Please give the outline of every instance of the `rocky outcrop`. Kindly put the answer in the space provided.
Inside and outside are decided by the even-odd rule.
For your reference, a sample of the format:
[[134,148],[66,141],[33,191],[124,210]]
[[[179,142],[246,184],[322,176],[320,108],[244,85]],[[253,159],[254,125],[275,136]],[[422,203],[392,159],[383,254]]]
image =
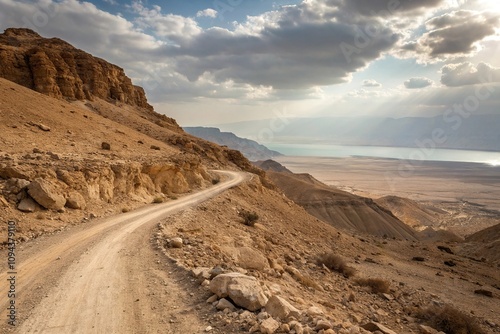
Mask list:
[[120,102],[127,104],[152,110],[152,106],[148,104],[144,90],[132,84],[131,79],[126,76],[123,69],[104,60],[93,56],[57,38],[46,39],[29,29],[18,29],[10,28],[0,35],[0,76],[41,93],[57,98],[64,98],[80,100],[92,100],[96,98]]
[[66,203],[66,199],[60,192],[55,185],[51,182],[41,178],[36,178],[28,187],[28,193],[36,202],[42,206],[47,209],[58,210],[62,209]]
[[210,283],[210,290],[219,297],[223,298],[228,297],[237,305],[251,311],[255,311],[260,309],[265,306],[268,300],[263,291],[259,283],[255,277],[248,276],[238,273],[228,273],[216,276]]

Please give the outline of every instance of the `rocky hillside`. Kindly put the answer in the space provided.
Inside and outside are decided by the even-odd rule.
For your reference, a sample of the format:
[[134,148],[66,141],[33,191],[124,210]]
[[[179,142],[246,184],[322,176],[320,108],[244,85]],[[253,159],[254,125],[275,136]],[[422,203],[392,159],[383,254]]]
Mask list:
[[133,85],[130,78],[126,76],[123,69],[78,49],[58,38],[44,38],[32,30],[26,29],[7,29],[0,37],[0,76],[16,83],[52,97],[82,100],[94,100],[98,98],[113,102],[119,102],[152,110],[152,106],[148,104],[144,90],[140,87]]
[[263,160],[282,155],[281,153],[271,150],[255,141],[248,139],[239,137],[230,132],[221,132],[219,128],[205,127],[184,127],[183,129],[190,134],[221,145],[240,151],[248,159],[252,161]]
[[378,205],[371,199],[362,197],[345,192],[326,185],[315,179],[310,174],[295,174],[288,172],[277,172],[268,170],[267,175],[285,194],[289,198],[306,209],[310,214],[338,228],[349,231],[393,238],[413,240],[417,240],[417,235],[414,230],[402,222],[388,210]]

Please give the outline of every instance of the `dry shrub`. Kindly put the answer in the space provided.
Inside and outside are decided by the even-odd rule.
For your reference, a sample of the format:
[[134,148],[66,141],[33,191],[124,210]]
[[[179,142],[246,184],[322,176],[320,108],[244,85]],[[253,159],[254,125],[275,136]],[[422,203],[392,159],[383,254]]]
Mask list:
[[162,203],[164,202],[164,198],[160,196],[158,196],[154,198],[153,203],[156,204]]
[[318,283],[315,282],[314,279],[307,275],[306,275],[300,274],[302,275],[298,275],[294,276],[298,282],[307,287],[308,287],[312,288],[316,290],[321,290],[321,288]]
[[240,210],[239,216],[243,218],[243,223],[248,226],[254,226],[257,221],[259,218],[258,214],[255,212],[251,212],[246,210],[242,210],[241,212]]
[[352,267],[348,266],[344,259],[340,256],[333,253],[324,253],[318,257],[317,262],[318,265],[323,265],[332,270],[338,272],[342,274],[346,277],[351,277],[356,274],[356,270]]
[[369,287],[370,288],[372,293],[388,293],[389,291],[390,286],[390,282],[386,280],[378,278],[360,278],[356,280],[356,283],[360,285],[361,286]]
[[442,331],[448,334],[486,334],[480,327],[476,319],[446,304],[444,307],[432,306],[417,312],[416,316],[424,321],[437,330]]

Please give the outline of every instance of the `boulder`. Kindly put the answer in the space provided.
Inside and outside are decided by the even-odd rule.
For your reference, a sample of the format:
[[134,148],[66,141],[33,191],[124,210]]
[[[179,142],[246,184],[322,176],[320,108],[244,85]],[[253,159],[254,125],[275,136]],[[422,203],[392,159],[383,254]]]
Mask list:
[[23,212],[32,212],[36,211],[37,207],[37,205],[35,201],[31,198],[28,197],[21,200],[17,207],[18,209],[19,210]]
[[272,317],[281,319],[282,320],[286,320],[290,316],[294,317],[297,319],[301,316],[301,312],[287,301],[279,296],[272,296],[269,300],[265,307],[266,310]]
[[58,210],[62,209],[65,205],[66,201],[65,197],[59,193],[57,189],[51,182],[41,178],[36,178],[28,187],[28,192],[31,197],[39,204],[45,208],[53,210]]
[[264,334],[272,334],[276,332],[280,326],[280,323],[271,317],[262,322],[260,325],[260,332]]
[[263,291],[259,283],[255,277],[248,276],[238,273],[232,272],[234,273],[221,274],[215,277],[210,284],[210,290],[220,298],[228,297],[237,305],[250,311],[257,311],[266,305],[268,300]]
[[76,192],[71,192],[67,197],[65,206],[71,209],[85,209],[86,205],[86,202],[84,198],[80,193]]
[[239,247],[237,257],[237,262],[240,267],[247,269],[253,269],[261,271],[269,267],[268,261],[266,257],[261,253],[253,248],[247,247]]

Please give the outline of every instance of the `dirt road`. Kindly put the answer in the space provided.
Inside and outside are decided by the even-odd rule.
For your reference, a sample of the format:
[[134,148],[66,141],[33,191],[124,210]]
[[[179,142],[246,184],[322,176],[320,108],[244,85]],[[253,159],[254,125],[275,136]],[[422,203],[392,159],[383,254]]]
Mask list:
[[190,206],[195,205],[243,181],[246,177],[244,173],[222,172],[228,180],[210,188],[168,203],[148,206],[132,212],[107,218],[29,243],[18,250],[16,288],[17,326],[10,326],[7,322],[9,301],[5,287],[8,278],[7,269],[4,263],[0,277],[2,288],[0,299],[2,324],[0,328],[1,332],[34,333],[150,333],[201,332],[202,326],[193,312],[183,312],[182,321],[177,321],[175,314],[163,314],[161,310],[176,310],[181,313],[188,306],[183,299],[185,293],[174,279],[164,270],[160,270],[156,264],[160,263],[159,256],[149,245],[151,230],[161,218]]

